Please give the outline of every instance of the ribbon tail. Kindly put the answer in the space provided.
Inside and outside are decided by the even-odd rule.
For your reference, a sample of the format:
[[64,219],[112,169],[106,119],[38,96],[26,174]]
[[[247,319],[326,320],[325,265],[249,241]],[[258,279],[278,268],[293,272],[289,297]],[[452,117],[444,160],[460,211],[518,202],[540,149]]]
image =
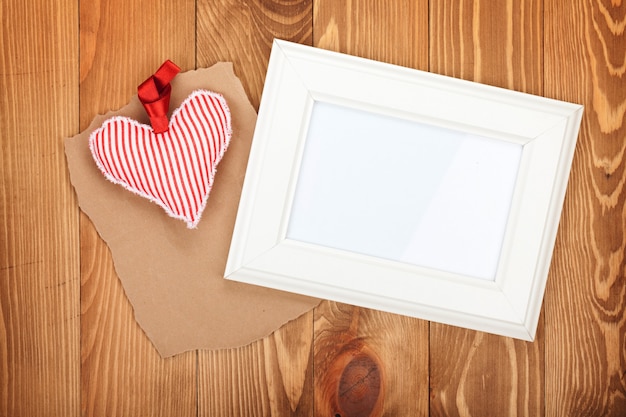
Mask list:
[[155,73],[138,86],[138,96],[146,111],[153,129],[155,133],[163,133],[167,131],[169,127],[168,113],[171,93],[171,82],[176,75],[180,72],[180,68],[170,60],[166,60]]

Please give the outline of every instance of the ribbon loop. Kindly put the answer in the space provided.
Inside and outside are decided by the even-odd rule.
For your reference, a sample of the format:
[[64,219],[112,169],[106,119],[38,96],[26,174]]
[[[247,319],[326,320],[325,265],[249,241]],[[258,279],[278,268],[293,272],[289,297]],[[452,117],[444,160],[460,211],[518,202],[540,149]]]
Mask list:
[[138,86],[138,95],[139,99],[143,105],[150,120],[154,133],[162,133],[168,130],[169,126],[169,122],[167,116],[171,93],[171,87],[170,83],[175,76],[180,72],[180,68],[170,60],[166,60],[155,73]]

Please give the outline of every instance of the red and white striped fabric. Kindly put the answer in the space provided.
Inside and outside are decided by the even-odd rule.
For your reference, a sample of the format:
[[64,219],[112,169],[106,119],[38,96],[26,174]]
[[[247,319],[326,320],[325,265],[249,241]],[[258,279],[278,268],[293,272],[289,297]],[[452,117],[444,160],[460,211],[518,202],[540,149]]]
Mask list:
[[158,204],[172,217],[184,220],[189,228],[195,228],[205,207],[214,179],[216,168],[228,146],[232,133],[229,107],[221,94],[200,90],[191,94],[173,114],[169,123],[169,131],[156,135],[151,127],[126,117],[116,117],[109,119],[91,134],[89,142],[94,160],[107,179],[129,190]]

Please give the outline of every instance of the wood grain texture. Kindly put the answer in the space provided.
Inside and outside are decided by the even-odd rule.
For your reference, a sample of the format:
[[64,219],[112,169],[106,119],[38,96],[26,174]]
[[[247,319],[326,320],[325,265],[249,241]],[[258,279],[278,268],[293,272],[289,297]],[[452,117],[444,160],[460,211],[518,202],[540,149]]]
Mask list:
[[[396,415],[428,416],[428,323],[421,320],[334,303],[325,302],[315,311],[314,375],[315,415],[337,417]],[[356,1],[314,0],[314,46],[418,69],[428,69],[428,1]]]
[[546,394],[546,414],[550,416],[565,415],[624,416],[626,411],[626,194],[624,187],[626,180],[626,33],[626,2],[583,0],[570,3],[546,0],[545,5],[546,44],[545,49],[545,92],[548,96],[585,104],[585,111],[560,228],[552,271],[546,294]]
[[[431,332],[431,367],[430,371],[431,401],[431,416],[486,416],[491,415],[514,416],[543,416],[543,343],[533,344],[508,338],[462,329],[453,329],[446,326],[433,324]],[[543,340],[543,335],[538,333],[538,341]]]
[[[431,364],[431,416],[467,416],[500,415],[543,416],[544,357],[543,352],[544,340],[541,319],[535,343],[528,343],[434,323],[431,324],[430,360]],[[431,4],[430,49],[432,71],[443,74],[536,94],[542,93],[542,14],[541,3],[536,1],[508,2],[485,0],[464,1],[457,2],[436,2]]]
[[543,17],[542,0],[504,1],[480,0],[432,1],[430,11],[430,71],[441,74],[534,94],[542,94],[543,42]]
[[199,351],[199,416],[311,416],[313,411],[312,394],[312,353],[313,313],[309,312],[267,337],[242,348],[217,351]]
[[[198,363],[199,381],[199,416],[265,416],[310,416],[312,412],[312,349],[313,337],[312,324],[313,316],[311,312],[287,324],[274,334],[243,348],[220,351],[200,351]],[[235,74],[240,78],[253,106],[258,110],[273,39],[278,38],[311,45],[312,13],[311,2],[280,0],[242,2],[238,0],[200,0],[198,5],[197,52],[199,66],[206,67],[220,61],[233,61]]]
[[315,378],[315,416],[348,417],[393,415],[428,416],[428,327],[426,322],[402,316],[326,301],[315,310],[314,374]]
[[258,109],[273,39],[277,38],[310,45],[312,41],[312,15],[311,0],[298,1],[286,0],[253,0],[249,1],[231,0],[198,0],[197,52],[199,66],[208,67],[219,61],[233,62],[235,73],[240,79],[254,107]]
[[[82,287],[81,308],[81,410],[83,416],[125,416],[135,414],[158,416],[196,416],[196,352],[191,352],[163,361],[133,318],[133,312],[114,269],[110,253],[86,216],[81,215],[81,283]],[[81,129],[86,128],[96,114],[125,105],[136,91],[137,85],[154,72],[165,59],[171,59],[185,70],[195,68],[194,30],[195,4],[189,0],[176,2],[150,1],[101,0],[80,2],[81,17],[80,36],[80,119]]]
[[314,0],[314,46],[404,66],[424,70],[428,68],[428,1],[400,0],[382,1],[370,0]]
[[0,30],[0,159],[0,416],[12,417],[31,416],[78,415],[80,398],[79,361],[79,268],[78,211],[65,166],[62,137],[76,130],[78,122],[78,45],[74,34],[78,31],[77,3],[69,1],[48,2],[44,1],[0,1],[0,16],[2,23]]

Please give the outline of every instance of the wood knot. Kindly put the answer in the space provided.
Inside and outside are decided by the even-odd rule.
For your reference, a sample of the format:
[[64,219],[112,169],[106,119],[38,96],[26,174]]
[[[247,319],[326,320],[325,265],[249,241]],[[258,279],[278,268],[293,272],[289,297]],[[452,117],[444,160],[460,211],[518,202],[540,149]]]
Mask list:
[[330,417],[374,417],[382,415],[383,389],[383,375],[380,362],[374,352],[365,345],[362,340],[355,339],[343,347],[332,362],[327,375],[332,377],[327,379],[327,383],[333,386],[329,393],[332,398],[328,398],[332,408],[333,412],[329,413]]
[[366,354],[361,353],[353,358],[346,366],[340,378],[338,390],[338,406],[342,410],[341,417],[371,416],[379,399],[381,387],[381,375],[379,366],[373,358]]

